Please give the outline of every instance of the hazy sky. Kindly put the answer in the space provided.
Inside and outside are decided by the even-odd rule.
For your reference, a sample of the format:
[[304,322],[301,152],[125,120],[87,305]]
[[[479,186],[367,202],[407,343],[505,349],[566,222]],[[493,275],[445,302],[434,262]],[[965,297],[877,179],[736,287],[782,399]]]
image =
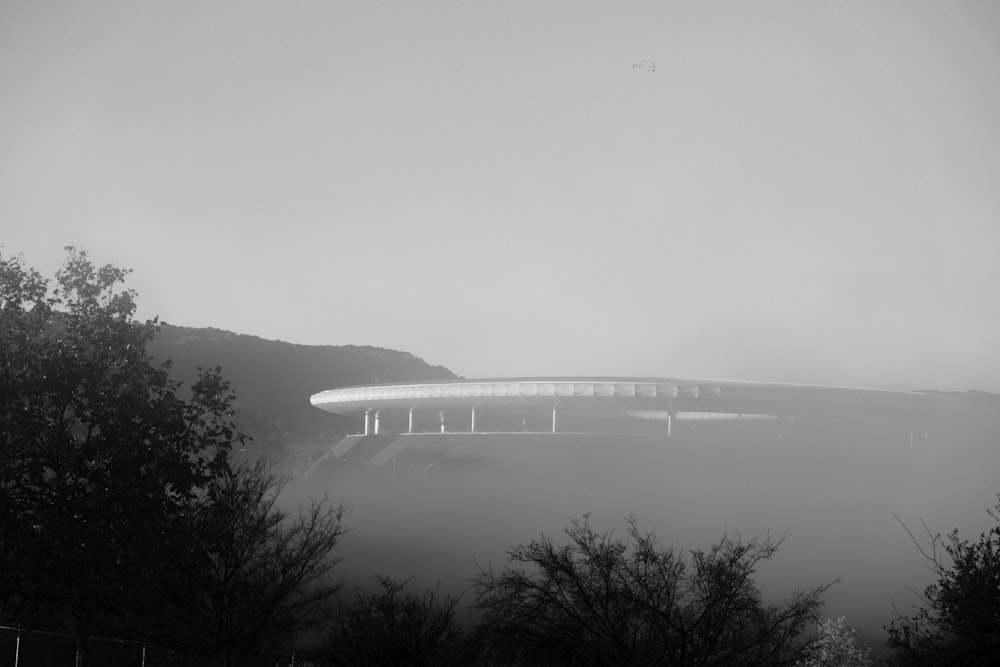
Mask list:
[[1000,388],[1000,2],[339,2],[0,1],[0,245],[51,275],[71,241],[102,262],[135,268],[129,282],[140,294],[141,316],[307,344],[368,344],[406,350],[465,376],[621,374],[735,378],[902,388]]

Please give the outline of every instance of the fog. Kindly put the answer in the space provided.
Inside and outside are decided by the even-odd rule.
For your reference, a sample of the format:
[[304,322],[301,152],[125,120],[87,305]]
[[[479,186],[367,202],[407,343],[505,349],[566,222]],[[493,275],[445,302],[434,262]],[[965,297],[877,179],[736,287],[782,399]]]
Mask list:
[[[441,584],[442,590],[462,593],[478,567],[503,567],[505,548],[545,533],[558,538],[570,517],[590,513],[595,526],[624,534],[624,517],[634,515],[643,531],[655,531],[663,544],[685,550],[708,547],[724,534],[786,538],[775,559],[760,568],[757,579],[767,598],[777,599],[796,589],[841,580],[827,592],[824,616],[846,615],[877,647],[883,640],[882,626],[894,616],[893,605],[905,614],[918,599],[906,587],[918,590],[930,582],[930,574],[896,515],[920,537],[922,519],[936,533],[958,527],[971,538],[991,523],[985,511],[995,503],[1000,414],[992,405],[965,398],[938,397],[932,401],[920,431],[912,433],[906,420],[805,420],[781,422],[678,423],[672,434],[510,434],[384,435],[362,438],[340,459],[324,461],[289,489],[289,501],[324,492],[353,506],[348,522],[354,529],[342,542],[342,572],[351,584],[362,583],[374,573],[413,578],[417,586]],[[468,592],[462,602],[474,602]]]

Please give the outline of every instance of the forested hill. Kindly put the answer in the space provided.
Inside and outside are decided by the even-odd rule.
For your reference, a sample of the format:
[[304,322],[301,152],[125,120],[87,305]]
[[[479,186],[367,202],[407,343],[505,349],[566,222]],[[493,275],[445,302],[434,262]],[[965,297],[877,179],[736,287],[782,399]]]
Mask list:
[[157,338],[148,345],[150,353],[156,361],[172,360],[171,376],[188,384],[197,378],[197,367],[221,367],[237,396],[237,417],[244,429],[255,441],[246,448],[250,457],[267,456],[282,463],[283,468],[294,471],[314,451],[323,450],[357,427],[350,419],[327,413],[311,406],[308,398],[316,392],[341,386],[388,382],[450,379],[457,376],[443,366],[432,366],[409,353],[368,346],[320,346],[298,345],[210,328],[193,328],[163,324]]

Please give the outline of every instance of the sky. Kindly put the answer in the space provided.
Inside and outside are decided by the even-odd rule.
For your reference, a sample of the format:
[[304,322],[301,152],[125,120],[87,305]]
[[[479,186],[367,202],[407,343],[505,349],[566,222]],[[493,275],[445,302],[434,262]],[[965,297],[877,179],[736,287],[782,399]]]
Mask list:
[[0,0],[0,250],[52,276],[71,242],[101,262],[134,269],[127,283],[139,292],[139,316],[311,345],[373,345],[407,351],[464,376],[625,375],[739,379],[909,389],[1000,389],[1000,2],[595,2],[103,1]]

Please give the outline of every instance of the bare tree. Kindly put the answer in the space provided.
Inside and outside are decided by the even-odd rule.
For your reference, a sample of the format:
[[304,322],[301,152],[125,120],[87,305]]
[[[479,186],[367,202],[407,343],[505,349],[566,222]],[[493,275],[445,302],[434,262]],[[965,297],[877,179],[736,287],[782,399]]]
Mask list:
[[192,507],[187,521],[178,529],[175,551],[161,555],[163,576],[156,577],[152,608],[146,616],[149,636],[180,652],[226,665],[239,664],[269,642],[276,642],[330,619],[334,598],[342,586],[331,572],[340,559],[331,554],[346,531],[342,523],[347,509],[324,498],[301,508],[294,519],[277,505],[278,495],[287,480],[272,473],[264,460],[253,465],[239,464],[220,477]]
[[438,597],[436,589],[429,589],[419,596],[405,590],[409,581],[399,582],[388,577],[376,576],[377,590],[366,593],[356,588],[356,600],[340,610],[336,627],[330,638],[330,654],[336,664],[355,665],[448,665],[466,662],[461,654],[464,648],[464,634],[454,618],[458,599],[447,595],[443,598]]
[[724,537],[707,551],[695,550],[688,557],[660,545],[653,533],[641,534],[634,519],[628,519],[627,540],[593,530],[587,516],[573,520],[565,532],[569,542],[559,545],[546,536],[508,550],[509,565],[500,573],[482,570],[473,582],[482,617],[480,631],[485,640],[488,659],[519,662],[523,664],[775,665],[793,664],[808,643],[801,638],[804,629],[816,621],[822,595],[830,584],[795,594],[781,605],[764,605],[753,577],[759,563],[773,557],[782,541]]

